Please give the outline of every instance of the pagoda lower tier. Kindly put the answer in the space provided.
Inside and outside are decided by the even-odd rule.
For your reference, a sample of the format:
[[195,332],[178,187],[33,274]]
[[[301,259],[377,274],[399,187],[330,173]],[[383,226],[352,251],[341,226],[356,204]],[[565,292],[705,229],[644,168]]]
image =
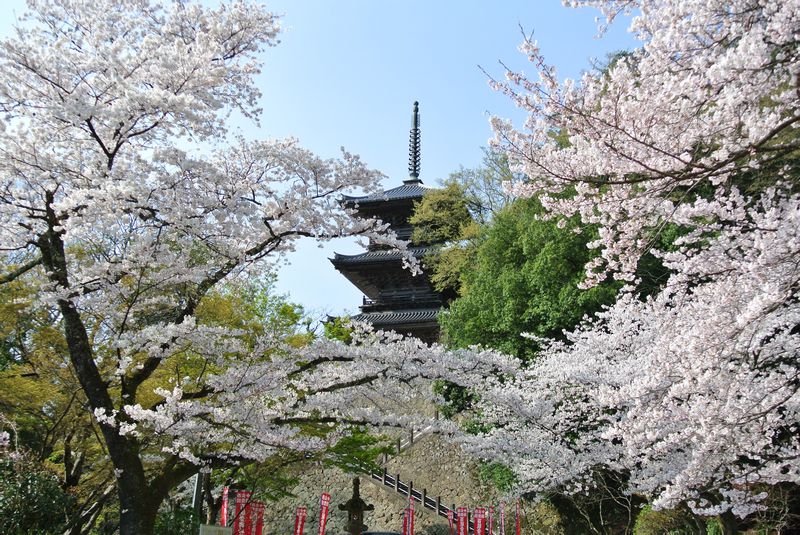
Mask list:
[[[428,343],[437,340],[439,331],[437,320],[438,312],[444,304],[443,296],[433,289],[426,274],[413,275],[409,269],[403,268],[401,253],[391,250],[375,250],[355,255],[346,255],[336,254],[334,258],[330,259],[335,268],[366,295],[360,308],[361,313],[353,317],[354,320],[370,323],[377,329],[395,331],[402,334],[414,336]],[[430,251],[430,247],[414,247],[409,249],[413,256],[421,261],[424,255]]]
[[352,316],[351,320],[371,324],[374,328],[386,331],[389,330],[417,338],[429,344],[437,341],[439,336],[438,314],[441,308],[427,308],[426,309],[394,310],[362,313]]

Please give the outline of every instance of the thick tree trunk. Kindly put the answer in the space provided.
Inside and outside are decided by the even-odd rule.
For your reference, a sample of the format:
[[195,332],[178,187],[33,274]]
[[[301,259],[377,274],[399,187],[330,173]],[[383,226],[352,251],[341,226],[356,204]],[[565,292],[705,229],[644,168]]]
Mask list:
[[735,535],[739,533],[738,526],[738,521],[736,517],[729,511],[728,511],[718,516],[719,520],[722,530],[723,535]]
[[[64,333],[71,363],[92,411],[100,411],[107,418],[116,413],[115,422],[100,421],[100,429],[116,474],[116,486],[120,509],[119,535],[152,535],[158,508],[170,489],[197,472],[197,467],[188,463],[180,464],[177,458],[165,463],[159,475],[148,481],[140,455],[139,444],[135,437],[120,435],[116,423],[126,418],[123,411],[117,412],[108,384],[100,372],[94,359],[94,353],[82,316],[72,299],[58,299],[58,306],[63,318]],[[70,284],[64,244],[60,232],[55,230],[61,225],[53,209],[54,193],[46,192],[48,230],[39,238],[38,245],[42,255],[42,264],[48,272],[49,279],[62,289],[70,289]],[[154,359],[149,368],[126,383],[123,376],[122,390],[123,398],[129,403],[134,403],[136,389],[156,367],[160,360]],[[193,309],[188,307],[182,313],[189,316]]]
[[119,531],[120,535],[153,535],[154,529],[155,521],[160,501],[148,500],[143,496],[126,496],[123,500],[122,493],[120,493],[120,518]]
[[[149,535],[153,532],[156,513],[164,494],[149,489],[135,439],[119,435],[117,427],[100,421],[100,428],[117,475],[116,483],[120,504],[120,535]],[[106,383],[100,373],[94,360],[93,350],[82,318],[74,303],[67,299],[58,299],[58,305],[62,316],[66,341],[72,366],[93,411],[100,409],[106,416],[110,416],[115,408]],[[42,254],[42,263],[48,271],[50,280],[65,290],[70,287],[64,244],[60,234],[55,229],[60,223],[52,209],[53,193],[47,193],[47,211],[49,230],[39,239],[39,247]]]

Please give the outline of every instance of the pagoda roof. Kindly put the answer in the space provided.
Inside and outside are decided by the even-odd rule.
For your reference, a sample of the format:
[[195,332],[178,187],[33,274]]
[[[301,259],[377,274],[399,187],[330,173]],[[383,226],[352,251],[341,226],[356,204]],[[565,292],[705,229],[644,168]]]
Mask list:
[[[401,260],[403,256],[401,252],[393,249],[385,250],[368,251],[363,253],[352,255],[346,255],[335,253],[334,258],[329,259],[334,265],[353,264],[393,262]],[[407,249],[414,257],[420,258],[432,249],[429,245],[420,247],[411,247]]]
[[351,318],[354,321],[364,322],[376,325],[405,325],[422,324],[436,322],[440,309],[438,308],[420,309],[400,310],[364,313],[356,315]]
[[370,204],[391,201],[414,199],[418,199],[422,197],[424,193],[434,188],[424,185],[421,180],[412,178],[403,182],[403,185],[386,190],[380,193],[363,196],[343,196],[343,202],[347,204]]

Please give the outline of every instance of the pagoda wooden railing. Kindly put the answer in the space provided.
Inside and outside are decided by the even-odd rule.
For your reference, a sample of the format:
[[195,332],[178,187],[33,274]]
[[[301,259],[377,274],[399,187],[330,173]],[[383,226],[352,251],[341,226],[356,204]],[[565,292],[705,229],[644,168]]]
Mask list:
[[410,291],[406,290],[387,292],[381,292],[379,298],[375,300],[366,297],[362,297],[362,308],[374,307],[378,306],[383,307],[412,306],[411,307],[427,306],[438,307],[442,306],[442,298],[434,292],[424,290]]

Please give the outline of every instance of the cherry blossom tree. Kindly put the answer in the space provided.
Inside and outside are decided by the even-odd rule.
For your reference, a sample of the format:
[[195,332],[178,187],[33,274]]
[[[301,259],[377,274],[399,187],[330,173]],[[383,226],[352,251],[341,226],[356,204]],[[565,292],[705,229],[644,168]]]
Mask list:
[[0,107],[5,116],[0,133],[0,218],[1,284],[21,279],[34,290],[31,306],[47,307],[64,333],[70,362],[100,429],[116,477],[121,534],[150,534],[157,510],[168,491],[201,468],[259,460],[282,448],[317,451],[336,438],[304,435],[303,424],[325,425],[348,416],[342,412],[310,413],[309,406],[332,407],[320,401],[342,388],[371,383],[386,366],[341,367],[353,359],[322,343],[308,354],[270,333],[254,338],[241,331],[199,321],[196,312],[206,296],[219,285],[268,272],[303,236],[322,240],[356,235],[404,249],[380,221],[357,219],[337,201],[341,191],[378,192],[380,173],[368,170],[357,157],[346,152],[336,160],[320,159],[291,140],[249,141],[230,135],[225,126],[233,113],[257,120],[259,92],[254,83],[263,50],[278,43],[279,21],[262,7],[243,0],[210,8],[189,2],[33,0],[14,37],[0,43]]
[[[799,210],[798,203],[784,199],[767,214],[752,210],[756,236],[727,236],[688,259],[678,253],[667,264],[681,270],[659,295],[642,301],[628,293],[596,319],[569,335],[567,343],[552,343],[533,367],[489,389],[484,410],[497,427],[473,448],[482,455],[514,459],[522,491],[564,489],[576,493],[590,488],[594,471],[603,468],[629,474],[629,492],[652,497],[657,508],[671,508],[685,503],[702,516],[729,512],[743,518],[757,510],[768,485],[800,482],[798,430],[798,345],[796,329],[800,316],[796,297]],[[706,272],[710,266],[723,267],[723,274],[710,282],[692,287],[680,278]],[[750,242],[745,250],[740,239]]]
[[584,221],[600,225],[603,230],[596,245],[602,254],[589,267],[588,285],[613,272],[617,278],[632,280],[639,257],[651,247],[653,234],[669,221],[694,222],[728,210],[728,200],[753,192],[759,183],[752,175],[765,176],[771,183],[791,181],[797,175],[791,156],[797,149],[798,58],[794,1],[764,5],[756,1],[716,2],[689,1],[684,2],[612,1],[575,1],[570,4],[599,6],[611,22],[620,12],[641,9],[630,28],[644,42],[641,48],[618,59],[602,73],[586,73],[580,81],[559,82],[555,68],[546,64],[535,42],[526,41],[521,48],[538,68],[538,81],[509,71],[508,82],[494,84],[530,114],[523,130],[516,130],[509,122],[493,118],[497,137],[519,169],[534,180],[516,184],[512,189],[520,195],[537,195],[557,215],[581,214]]
[[535,366],[521,371],[509,356],[473,349],[452,352],[385,333],[358,332],[352,345],[324,340],[298,347],[268,333],[257,337],[197,320],[198,305],[219,285],[268,271],[302,236],[320,239],[357,235],[403,249],[380,222],[357,219],[336,201],[339,193],[350,189],[377,192],[379,175],[345,152],[339,160],[323,160],[301,148],[295,140],[250,141],[229,136],[225,123],[232,113],[257,118],[259,53],[276,43],[279,22],[260,6],[240,1],[211,10],[191,3],[32,1],[32,13],[13,38],[0,44],[0,107],[6,116],[0,135],[0,212],[1,284],[23,278],[36,289],[36,306],[51,307],[64,331],[70,361],[99,426],[115,472],[122,534],[151,533],[156,510],[168,490],[201,468],[262,460],[280,448],[317,451],[337,438],[336,423],[412,425],[423,416],[370,404],[372,390],[391,400],[425,392],[430,379],[443,379],[481,391],[486,413],[496,427],[470,446],[484,456],[512,456],[522,490],[579,489],[597,467],[630,473],[629,491],[650,495],[659,507],[685,502],[699,512],[745,515],[759,507],[760,485],[799,483],[798,442],[798,199],[796,187],[799,3],[746,0],[664,2],[655,0],[595,2],[611,20],[620,12],[638,8],[633,27],[643,41],[642,49],[577,82],[560,83],[532,42],[523,46],[541,73],[535,82],[513,72],[500,87],[530,113],[525,130],[495,119],[497,135],[517,169],[531,179],[512,188],[518,195],[537,195],[555,218],[576,215],[600,229],[598,260],[588,266],[587,285],[610,274],[635,285],[636,265],[666,225],[680,226],[683,234],[670,250],[652,251],[674,273],[660,294],[640,300],[631,288],[616,304],[559,343],[550,343]]
[[[538,362],[510,382],[499,382],[484,395],[485,411],[497,424],[485,444],[472,444],[482,455],[514,458],[522,490],[584,489],[597,469],[613,469],[629,475],[629,492],[650,496],[657,508],[686,504],[699,514],[721,514],[727,531],[735,530],[734,516],[745,517],[759,508],[769,484],[800,484],[799,398],[800,301],[797,170],[800,81],[800,2],[607,0],[567,2],[599,7],[610,24],[620,13],[634,13],[631,29],[642,42],[641,48],[617,58],[601,72],[588,72],[578,81],[560,81],[554,68],[546,63],[535,42],[527,41],[521,47],[539,71],[536,79],[508,71],[506,81],[494,83],[529,114],[523,129],[495,118],[496,143],[506,150],[516,169],[529,178],[509,186],[517,195],[538,197],[556,220],[578,214],[583,222],[599,226],[598,257],[587,265],[587,287],[611,275],[629,284],[616,304],[568,335],[567,343],[550,343]],[[673,274],[661,291],[648,299],[636,295],[637,267],[644,253],[655,254]],[[664,250],[654,246],[664,228],[678,229],[680,237]]]

